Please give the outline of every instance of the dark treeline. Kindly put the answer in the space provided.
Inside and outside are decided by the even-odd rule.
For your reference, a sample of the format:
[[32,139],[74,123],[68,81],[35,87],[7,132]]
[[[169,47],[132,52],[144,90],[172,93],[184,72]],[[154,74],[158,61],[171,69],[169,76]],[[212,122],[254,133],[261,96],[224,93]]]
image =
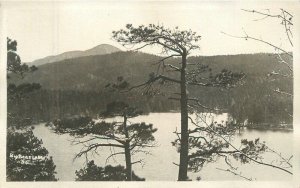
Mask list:
[[89,91],[85,92],[81,91],[69,91],[55,90],[57,91],[49,90],[41,90],[32,94],[31,97],[24,100],[14,105],[10,105],[9,108],[17,113],[21,114],[24,118],[28,117],[32,117],[34,121],[47,121],[52,120],[58,118],[62,118],[77,115],[82,115],[87,116],[96,117],[105,110],[107,104],[117,100],[120,101],[126,101],[132,105],[142,110],[146,114],[150,112],[166,112],[172,110],[179,110],[178,102],[169,100],[165,100],[165,96],[153,96],[155,97],[142,96],[140,93],[120,94],[108,92],[103,92]]
[[[107,104],[117,99],[121,101],[125,101],[136,107],[140,108],[145,112],[158,112],[179,111],[179,101],[167,100],[171,93],[178,90],[177,86],[173,85],[166,87],[160,87],[159,85],[155,88],[162,88],[153,95],[155,96],[143,95],[141,90],[133,90],[128,93],[113,93],[105,89],[105,85],[114,82],[118,76],[122,76],[133,85],[146,81],[151,72],[155,72],[155,66],[151,65],[160,58],[157,56],[134,52],[119,52],[111,54],[98,56],[87,56],[39,66],[39,70],[25,77],[22,82],[37,82],[41,84],[43,89],[30,94],[33,95],[22,101],[15,101],[14,104],[7,107],[25,117],[33,117],[34,120],[43,121],[47,121],[56,118],[82,114],[95,117],[102,112]],[[272,90],[279,88],[289,92],[293,90],[293,83],[291,79],[285,79],[267,76],[273,71],[285,69],[278,61],[275,54],[246,54],[244,55],[193,57],[189,58],[187,62],[209,65],[213,73],[225,69],[237,72],[244,72],[246,75],[245,83],[241,86],[230,90],[225,89],[190,87],[189,92],[190,97],[196,97],[205,105],[209,107],[217,107],[229,113],[239,122],[243,122],[247,119],[249,123],[292,123],[292,118],[288,113],[292,113],[292,99],[277,93]],[[175,64],[179,62],[178,59],[172,59],[167,63]],[[167,74],[174,77],[175,73],[166,71]],[[189,69],[193,69],[192,65]]]
[[[117,94],[118,93],[89,91],[88,92],[78,91],[65,91],[59,90],[55,91],[51,90],[41,90],[31,94],[31,97],[17,103],[9,106],[10,110],[14,111],[22,115],[24,118],[31,117],[36,121],[48,121],[53,119],[66,117],[76,115],[86,115],[96,117],[105,109],[107,103],[114,101],[116,98],[121,101],[126,101],[136,107],[142,109],[144,113],[155,112],[160,112],[179,111],[179,105],[178,101],[171,100],[167,100],[165,95],[149,96],[144,96],[139,93]],[[261,86],[261,88],[251,89],[247,90],[247,86],[243,86],[241,89],[231,91],[213,89],[200,91],[197,95],[204,105],[211,107],[217,107],[231,114],[238,122],[244,122],[247,118],[249,123],[291,123],[292,119],[287,112],[283,112],[279,109],[292,109],[292,102],[287,101],[285,97],[274,93],[269,94],[264,91],[267,87]]]

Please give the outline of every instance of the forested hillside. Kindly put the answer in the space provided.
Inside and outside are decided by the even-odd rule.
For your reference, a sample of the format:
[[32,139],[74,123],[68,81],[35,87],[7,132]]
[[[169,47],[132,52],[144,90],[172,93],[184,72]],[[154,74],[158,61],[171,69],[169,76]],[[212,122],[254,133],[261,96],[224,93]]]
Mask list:
[[[78,114],[86,114],[95,116],[101,112],[106,104],[116,99],[122,100],[125,99],[132,104],[137,106],[148,112],[157,112],[175,110],[179,109],[179,101],[167,100],[171,93],[179,90],[173,84],[168,87],[163,87],[159,94],[154,96],[142,95],[142,90],[133,90],[132,92],[120,94],[116,93],[112,93],[104,88],[107,84],[115,82],[116,78],[121,76],[132,85],[135,85],[147,81],[151,73],[156,71],[157,65],[155,64],[161,57],[138,52],[117,52],[112,54],[81,57],[69,59],[57,62],[41,65],[38,70],[24,78],[21,82],[36,82],[41,84],[42,90],[34,93],[34,97],[19,102],[14,108],[26,117],[34,117],[38,120],[48,120],[53,118]],[[199,98],[203,104],[212,107],[224,108],[240,121],[248,120],[254,123],[270,122],[279,123],[290,123],[293,119],[281,110],[291,111],[293,103],[284,96],[272,91],[278,87],[290,92],[293,88],[293,84],[291,79],[285,79],[268,76],[272,71],[286,69],[278,61],[275,54],[242,54],[244,55],[212,56],[202,56],[192,57],[188,59],[188,63],[199,63],[207,65],[211,68],[213,74],[225,69],[237,72],[244,72],[246,75],[245,81],[243,85],[229,90],[194,86],[189,88],[190,96]],[[167,62],[174,65],[179,63],[180,59],[172,59]],[[169,76],[176,78],[176,73],[165,71]],[[190,65],[187,69],[192,70],[194,65]]]

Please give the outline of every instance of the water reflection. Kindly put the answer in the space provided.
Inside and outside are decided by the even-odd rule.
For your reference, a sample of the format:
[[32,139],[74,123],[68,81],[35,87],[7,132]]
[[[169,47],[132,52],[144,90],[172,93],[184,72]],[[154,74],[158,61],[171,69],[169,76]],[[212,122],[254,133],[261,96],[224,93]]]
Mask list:
[[[178,168],[174,163],[178,163],[179,157],[175,147],[172,147],[171,142],[175,140],[177,136],[172,133],[180,128],[180,113],[151,113],[151,114],[134,118],[130,121],[135,122],[141,122],[152,123],[158,130],[154,135],[157,142],[157,147],[148,149],[152,155],[141,154],[133,156],[133,160],[136,158],[144,158],[146,163],[142,166],[138,164],[133,166],[133,170],[141,177],[145,177],[147,181],[156,181],[160,180],[167,181],[176,181],[177,178]],[[42,124],[36,126],[34,133],[37,137],[43,139],[44,145],[52,156],[56,165],[59,179],[63,181],[74,181],[75,177],[75,171],[85,166],[86,158],[82,157],[73,161],[74,155],[83,147],[79,145],[73,146],[70,141],[73,138],[68,135],[58,135],[52,132]],[[242,129],[233,141],[234,145],[239,146],[241,139],[251,139],[260,138],[261,141],[266,141],[268,147],[281,152],[282,155],[287,157],[292,155],[292,131]],[[291,180],[292,176],[281,171],[269,167],[258,165],[254,163],[243,165],[236,161],[232,161],[245,176],[254,178],[257,180]],[[200,172],[194,173],[190,172],[189,177],[195,180],[198,176],[203,180],[244,180],[239,177],[233,175],[216,169],[217,168],[227,168],[224,160],[220,160],[214,163],[206,164]],[[98,151],[99,155],[89,156],[89,160],[94,159],[98,165],[105,166],[106,158],[111,152],[109,148],[102,148]],[[125,161],[122,155],[109,160],[109,164],[115,165],[119,164],[124,165]],[[226,121],[228,117],[226,114],[212,116],[215,118],[207,120],[214,121]],[[264,160],[271,163],[274,157],[269,154],[265,154]]]

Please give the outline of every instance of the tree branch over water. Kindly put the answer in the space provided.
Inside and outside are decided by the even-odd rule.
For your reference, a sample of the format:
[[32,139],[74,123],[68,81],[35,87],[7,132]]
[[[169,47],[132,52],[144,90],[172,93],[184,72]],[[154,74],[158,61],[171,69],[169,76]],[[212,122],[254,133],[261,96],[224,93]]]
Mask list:
[[[206,121],[202,119],[202,123],[203,121],[204,123],[209,130],[210,131],[220,138],[233,148],[234,150],[235,151],[239,153],[246,158],[258,164],[264,165],[267,166],[281,170],[287,173],[292,175],[293,173],[290,171],[286,169],[279,166],[274,165],[270,164],[260,161],[257,160],[252,157],[248,156],[247,154],[236,147],[229,141],[223,136],[219,133],[214,130]],[[199,127],[199,125],[193,121],[191,122],[197,127]]]

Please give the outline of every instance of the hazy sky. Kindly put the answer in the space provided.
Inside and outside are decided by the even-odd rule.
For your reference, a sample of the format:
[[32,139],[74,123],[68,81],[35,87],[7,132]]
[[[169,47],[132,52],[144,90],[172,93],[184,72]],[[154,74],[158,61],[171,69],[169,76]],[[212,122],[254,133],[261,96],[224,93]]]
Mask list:
[[[243,40],[230,37],[221,33],[221,31],[235,35],[243,35],[243,28],[250,36],[259,37],[267,41],[272,41],[275,45],[280,45],[286,49],[291,50],[287,44],[287,40],[284,33],[284,28],[280,25],[280,21],[274,18],[270,18],[259,21],[252,21],[263,17],[242,11],[241,8],[263,10],[269,8],[271,12],[278,13],[280,8],[288,9],[291,13],[296,12],[292,3],[266,3],[257,5],[251,4],[232,2],[221,3],[171,2],[125,2],[121,3],[114,1],[115,2],[89,3],[78,2],[68,3],[57,2],[39,3],[4,3],[2,7],[2,11],[4,21],[3,25],[7,36],[18,41],[18,51],[23,61],[28,62],[40,58],[73,50],[85,50],[104,43],[113,45],[123,50],[127,50],[111,39],[111,34],[113,30],[117,30],[122,28],[128,23],[135,25],[152,23],[157,24],[162,24],[167,27],[171,28],[177,26],[183,29],[191,29],[201,35],[202,39],[199,43],[201,47],[200,51],[195,51],[192,55],[207,55],[230,54],[264,52],[274,52],[273,48],[256,42]],[[159,52],[158,49],[148,48],[144,52],[155,53]]]

